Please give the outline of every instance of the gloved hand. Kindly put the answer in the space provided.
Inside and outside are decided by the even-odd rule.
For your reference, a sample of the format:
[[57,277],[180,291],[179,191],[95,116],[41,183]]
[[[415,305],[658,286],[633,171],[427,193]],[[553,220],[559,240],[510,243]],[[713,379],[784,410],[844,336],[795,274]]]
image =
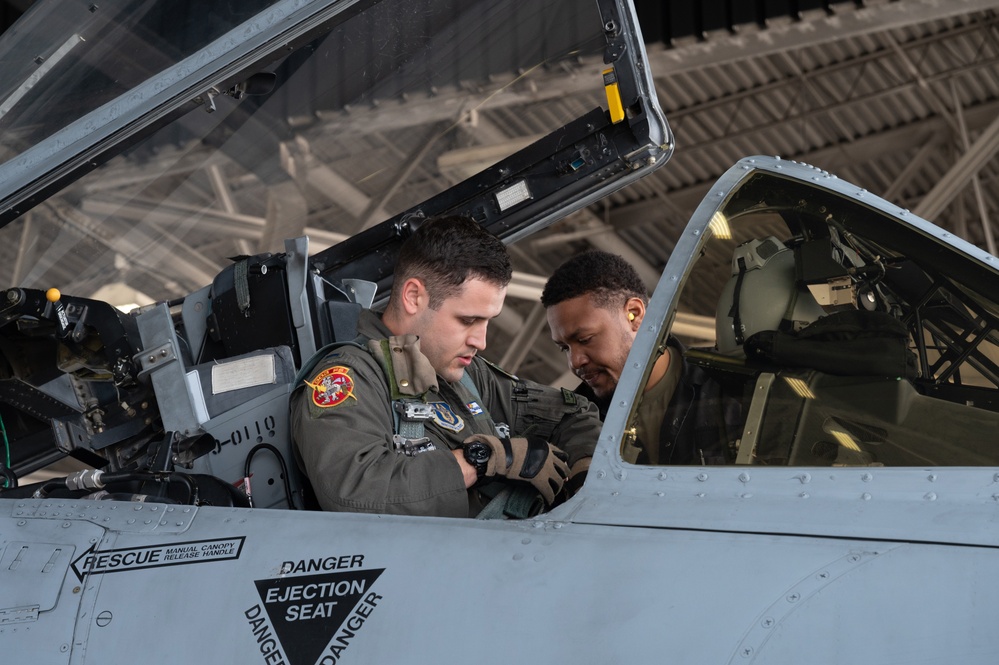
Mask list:
[[564,452],[540,438],[534,437],[499,438],[491,435],[475,434],[464,441],[465,446],[473,442],[485,443],[490,447],[491,453],[483,477],[499,476],[514,480],[523,480],[531,483],[539,492],[547,504],[551,505],[564,484],[569,475],[568,458]]

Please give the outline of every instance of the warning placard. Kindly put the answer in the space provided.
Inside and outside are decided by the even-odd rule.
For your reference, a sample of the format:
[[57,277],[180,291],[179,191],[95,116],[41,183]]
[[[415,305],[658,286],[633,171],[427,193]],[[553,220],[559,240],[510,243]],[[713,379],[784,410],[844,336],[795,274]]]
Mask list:
[[[326,574],[286,577],[255,581],[263,607],[291,665],[313,665],[318,662],[334,663],[349,644],[349,638],[341,641],[340,647],[334,648],[346,622],[351,625],[350,638],[354,636],[377,605],[380,596],[370,588],[385,569],[370,569]],[[256,611],[255,607],[247,611],[248,617]]]
[[181,542],[144,547],[122,548],[103,551],[97,551],[97,544],[94,545],[72,562],[72,568],[81,582],[85,573],[91,575],[176,565],[235,559],[239,558],[245,537]]

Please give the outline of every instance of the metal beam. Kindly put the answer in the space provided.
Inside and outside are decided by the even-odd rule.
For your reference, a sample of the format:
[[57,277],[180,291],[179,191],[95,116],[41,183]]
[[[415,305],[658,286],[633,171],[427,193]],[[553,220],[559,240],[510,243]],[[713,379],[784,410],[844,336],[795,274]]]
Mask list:
[[[586,239],[594,248],[618,255],[634,267],[651,294],[657,284],[661,273],[653,266],[625,240],[618,235],[615,226],[602,221],[589,209],[583,209],[565,218],[576,221],[583,227],[577,230],[561,233],[550,234],[532,243],[535,248],[540,249],[549,245],[560,245],[573,240]],[[656,201],[660,206],[661,202]]]
[[294,141],[282,143],[282,160],[285,169],[296,179],[308,184],[314,192],[333,203],[356,219],[361,219],[371,201],[370,197],[350,181],[313,155],[309,139],[303,135],[297,135]]
[[[906,0],[858,9],[845,9],[830,17],[826,16],[770,27],[765,30],[711,38],[705,41],[659,50],[653,45],[647,46],[651,71],[659,78],[720,65],[888,30],[900,29],[917,24],[999,7],[997,0],[952,0],[946,3],[935,0]],[[602,97],[602,72],[604,65],[601,58],[583,57],[578,59],[571,70],[536,68],[525,74],[496,74],[491,77],[491,84],[472,97],[467,89],[452,88],[440,89],[432,96],[379,100],[378,109],[342,111],[317,110],[315,114],[321,121],[307,134],[339,134],[345,132],[359,135],[423,125],[472,113],[482,114],[494,109],[534,105],[547,100],[586,94]]]
[[[991,254],[996,255],[996,243],[992,232],[987,205],[985,201],[978,171],[972,177],[972,183],[987,250]],[[968,150],[970,146],[970,140],[964,118],[963,111],[956,85],[952,78],[950,86],[960,138],[964,149]]]
[[[865,163],[877,160],[886,154],[901,153],[911,149],[913,145],[930,143],[939,147],[948,135],[946,123],[941,119],[934,117],[914,123],[845,143],[786,157],[812,164],[831,171],[837,171],[856,163]],[[661,217],[662,204],[657,200],[648,200],[610,209],[610,223],[618,229],[644,223],[656,216]],[[707,182],[669,191],[665,194],[675,206],[690,215],[706,194],[713,182]],[[999,102],[992,102],[968,110],[965,117],[970,127],[979,128],[999,116]],[[688,146],[688,154],[700,146]],[[921,141],[913,137],[924,137]]]
[[837,6],[838,11],[832,15],[777,25],[761,30],[749,25],[732,35],[685,44],[677,48],[658,50],[647,46],[651,71],[660,76],[705,69],[757,57],[830,43],[880,32],[903,29],[915,25],[999,8],[999,3],[994,0],[905,0],[898,2],[888,2],[862,8],[850,8],[845,4]]
[[210,164],[205,170],[212,189],[220,206],[226,213],[233,214],[238,212],[230,190],[218,164]]
[[[50,201],[45,204],[66,228],[103,245],[119,254],[132,264],[153,274],[161,274],[168,271],[177,280],[179,288],[188,291],[211,283],[220,268],[217,263],[203,256],[174,235],[165,232],[154,236],[142,227],[134,227],[122,234],[114,228],[64,204]],[[51,261],[57,261],[59,256],[52,256]],[[164,238],[170,242],[163,242]]]
[[23,281],[29,266],[33,264],[39,239],[35,221],[34,212],[30,211],[22,216],[23,222],[20,240],[17,245],[17,252],[10,280],[12,285],[20,285]]
[[521,365],[539,336],[546,322],[546,310],[538,300],[532,308],[522,327],[510,343],[499,364],[508,371],[514,373],[518,372]]
[[897,175],[892,183],[881,196],[886,200],[893,201],[898,198],[915,175],[924,167],[931,154],[938,151],[943,139],[943,134],[933,134],[921,147],[914,158],[909,161],[901,172]]
[[[223,236],[246,240],[258,241],[262,234],[266,219],[256,216],[225,212],[206,207],[179,203],[148,200],[111,195],[85,197],[81,204],[81,211],[101,218],[112,217],[175,227],[179,220],[195,220],[202,231],[213,231]],[[304,230],[304,234],[321,244],[329,246],[345,240],[350,235],[308,226]]]
[[437,157],[437,166],[440,173],[453,183],[460,182],[478,173],[501,160],[526,147],[538,139],[542,135],[532,135],[487,145],[479,145],[447,151]]
[[547,278],[518,271],[514,271],[513,276],[507,290],[507,297],[535,302],[540,302],[541,293],[546,282]]
[[288,180],[268,186],[267,195],[266,219],[258,244],[258,252],[279,252],[283,250],[285,238],[298,238],[304,234],[308,215],[308,205],[298,180]]
[[380,193],[380,199],[370,199],[368,205],[359,217],[360,223],[357,232],[365,230],[388,217],[385,206],[403,184],[407,183],[412,173],[424,160],[426,156],[437,141],[444,135],[446,128],[438,124],[434,124],[429,129],[421,143],[422,145],[411,153],[400,157],[400,166],[390,178],[391,183],[387,189]]
[[997,116],[965,153],[926,195],[912,211],[925,219],[932,220],[938,216],[957,195],[968,185],[972,178],[999,150],[999,116]]

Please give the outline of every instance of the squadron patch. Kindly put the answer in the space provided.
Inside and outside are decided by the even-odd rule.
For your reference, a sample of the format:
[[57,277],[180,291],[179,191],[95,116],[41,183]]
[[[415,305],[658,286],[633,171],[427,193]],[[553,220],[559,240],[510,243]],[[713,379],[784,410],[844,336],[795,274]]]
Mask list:
[[464,427],[464,422],[452,409],[446,402],[434,402],[430,404],[433,411],[433,420],[442,428],[455,432],[460,432]]
[[353,394],[354,383],[349,374],[349,368],[342,366],[335,366],[326,369],[319,373],[312,382],[304,381],[307,385],[313,389],[312,400],[315,405],[322,408],[334,407],[345,402],[348,398],[357,399]]

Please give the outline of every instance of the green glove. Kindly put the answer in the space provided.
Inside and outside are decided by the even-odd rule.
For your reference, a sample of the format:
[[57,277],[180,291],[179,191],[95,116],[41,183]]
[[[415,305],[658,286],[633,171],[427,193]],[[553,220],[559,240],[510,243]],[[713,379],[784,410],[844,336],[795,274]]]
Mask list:
[[476,434],[465,440],[463,444],[477,443],[489,445],[491,453],[481,476],[486,477],[500,476],[513,480],[524,480],[536,488],[548,505],[552,504],[556,495],[560,492],[569,474],[566,454],[543,439],[534,437],[499,438],[491,435]]

